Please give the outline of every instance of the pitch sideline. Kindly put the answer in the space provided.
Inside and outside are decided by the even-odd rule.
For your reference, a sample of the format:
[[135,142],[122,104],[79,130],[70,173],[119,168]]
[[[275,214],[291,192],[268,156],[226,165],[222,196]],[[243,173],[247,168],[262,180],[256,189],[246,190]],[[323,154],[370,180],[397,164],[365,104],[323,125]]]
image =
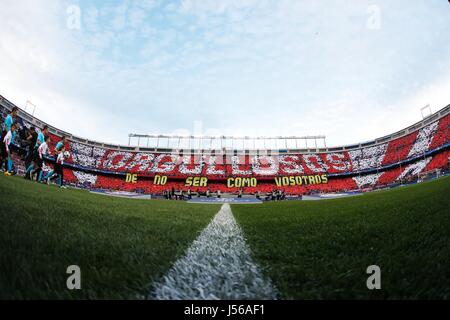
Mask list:
[[264,278],[259,267],[252,261],[250,249],[246,243],[241,229],[238,225],[233,215],[229,204],[223,204],[220,210],[209,224],[192,244],[184,256],[177,260],[161,281],[155,284],[148,298],[160,300],[214,300],[218,299],[231,300],[254,299],[277,299],[277,291],[270,279]]

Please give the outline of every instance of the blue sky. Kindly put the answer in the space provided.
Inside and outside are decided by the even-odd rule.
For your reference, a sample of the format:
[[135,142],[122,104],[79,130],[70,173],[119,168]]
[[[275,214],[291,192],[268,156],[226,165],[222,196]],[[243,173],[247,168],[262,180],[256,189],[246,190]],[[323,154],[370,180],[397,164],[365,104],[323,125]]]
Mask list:
[[[326,134],[328,145],[339,145],[369,140],[396,131],[421,119],[420,108],[429,103],[434,111],[450,103],[450,3],[446,0],[390,1],[320,1],[283,0],[279,1],[253,0],[107,1],[1,0],[0,10],[3,14],[0,31],[0,93],[23,108],[28,99],[37,105],[36,116],[60,128],[80,136],[107,142],[126,143],[128,133],[198,134],[227,135],[295,135]],[[195,121],[202,121],[202,129],[194,131]]]

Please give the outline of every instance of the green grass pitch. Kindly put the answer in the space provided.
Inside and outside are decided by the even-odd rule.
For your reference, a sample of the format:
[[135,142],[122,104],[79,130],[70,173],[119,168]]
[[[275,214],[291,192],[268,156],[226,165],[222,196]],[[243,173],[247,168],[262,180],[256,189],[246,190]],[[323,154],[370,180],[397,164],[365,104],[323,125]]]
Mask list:
[[[220,205],[203,206],[177,202],[125,199],[91,194],[85,191],[59,188],[30,182],[18,177],[0,177],[0,299],[33,299],[134,299],[148,294],[153,280],[159,279],[170,267],[173,262],[183,253],[220,208]],[[69,265],[77,265],[81,268],[82,290],[69,291],[66,286],[67,277],[66,270]]]
[[[270,203],[260,206],[232,206],[232,210],[247,237],[255,258],[264,268],[282,293],[284,299],[373,299],[425,298],[434,299],[450,299],[450,176],[436,181],[385,191],[375,192],[343,199],[316,201]],[[381,269],[381,290],[368,290],[366,284],[367,277],[366,268],[370,265],[378,265]]]
[[[449,298],[450,288],[450,176],[433,182],[343,199],[308,202],[302,201],[271,203],[259,205],[232,206],[232,210],[246,237],[255,259],[272,279],[284,299],[348,298]],[[29,182],[21,178],[0,176],[0,299],[105,299],[132,299],[146,297],[154,281],[158,280],[185,251],[219,209],[220,205],[197,205],[181,202],[137,200],[99,196],[81,190],[61,189]],[[74,264],[80,266],[82,275],[82,290],[69,291],[66,287],[66,267]],[[369,291],[366,286],[366,267],[373,264],[380,265],[382,290]]]

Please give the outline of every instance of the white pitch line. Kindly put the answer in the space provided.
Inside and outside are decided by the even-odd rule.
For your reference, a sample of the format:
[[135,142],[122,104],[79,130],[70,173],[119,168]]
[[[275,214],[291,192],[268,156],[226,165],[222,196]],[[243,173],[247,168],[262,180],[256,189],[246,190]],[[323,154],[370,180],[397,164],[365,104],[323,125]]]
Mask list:
[[160,282],[154,285],[153,291],[148,298],[162,300],[214,300],[218,299],[231,300],[256,299],[277,299],[277,292],[270,280],[264,278],[259,267],[251,260],[251,252],[245,241],[242,231],[234,218],[229,204],[224,204],[209,225],[205,228],[187,251],[185,256],[176,261],[172,267]]

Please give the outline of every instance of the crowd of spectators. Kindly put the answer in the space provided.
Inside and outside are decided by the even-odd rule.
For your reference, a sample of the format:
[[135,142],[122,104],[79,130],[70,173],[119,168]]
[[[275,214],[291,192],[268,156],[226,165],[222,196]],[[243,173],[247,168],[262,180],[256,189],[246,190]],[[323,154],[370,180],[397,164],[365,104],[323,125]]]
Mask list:
[[417,131],[386,143],[345,152],[318,154],[298,154],[263,156],[251,155],[220,156],[210,155],[188,155],[170,154],[138,153],[110,150],[86,145],[76,142],[70,142],[70,148],[72,155],[72,163],[83,168],[89,168],[107,171],[137,173],[141,175],[151,175],[158,174],[165,175],[171,178],[181,178],[193,175],[210,177],[218,179],[225,178],[229,176],[246,176],[269,177],[291,175],[332,174],[365,172],[372,170],[381,170],[386,166],[394,164],[423,155],[427,152],[448,143],[448,116],[438,121],[434,122]]
[[[314,154],[253,155],[236,155],[232,156],[167,154],[116,151],[73,141],[68,141],[65,147],[71,155],[67,162],[71,166],[65,167],[64,172],[67,182],[79,187],[135,191],[160,195],[168,199],[188,199],[194,196],[221,197],[225,193],[232,193],[239,197],[245,194],[250,194],[260,199],[271,200],[282,200],[288,195],[305,194],[313,192],[338,192],[377,187],[411,179],[424,171],[448,167],[449,150],[445,149],[430,157],[427,152],[449,144],[449,114],[447,116],[403,137],[384,143],[346,152]],[[16,154],[11,159],[14,172],[19,172],[18,168],[28,168],[33,160],[33,150],[41,130],[19,117],[15,117],[15,130],[12,143]],[[279,187],[272,181],[275,176],[308,175],[315,174],[353,174],[349,176],[337,176],[330,178],[327,184],[303,185]],[[236,177],[258,177],[258,185],[253,187],[231,188],[226,186],[226,178],[231,176]],[[184,185],[184,179],[190,176],[203,176],[211,179],[207,187],[199,187],[192,190]],[[141,178],[134,184],[127,183],[122,176],[112,176],[107,173],[138,173]],[[167,176],[169,180],[166,185],[154,185],[149,182],[155,174]],[[60,137],[47,133],[49,149],[53,150]],[[50,172],[54,167],[52,159],[46,159],[41,170]],[[7,116],[5,109],[1,109],[2,124]],[[410,162],[402,164],[406,159]],[[396,166],[384,168],[391,165]]]

